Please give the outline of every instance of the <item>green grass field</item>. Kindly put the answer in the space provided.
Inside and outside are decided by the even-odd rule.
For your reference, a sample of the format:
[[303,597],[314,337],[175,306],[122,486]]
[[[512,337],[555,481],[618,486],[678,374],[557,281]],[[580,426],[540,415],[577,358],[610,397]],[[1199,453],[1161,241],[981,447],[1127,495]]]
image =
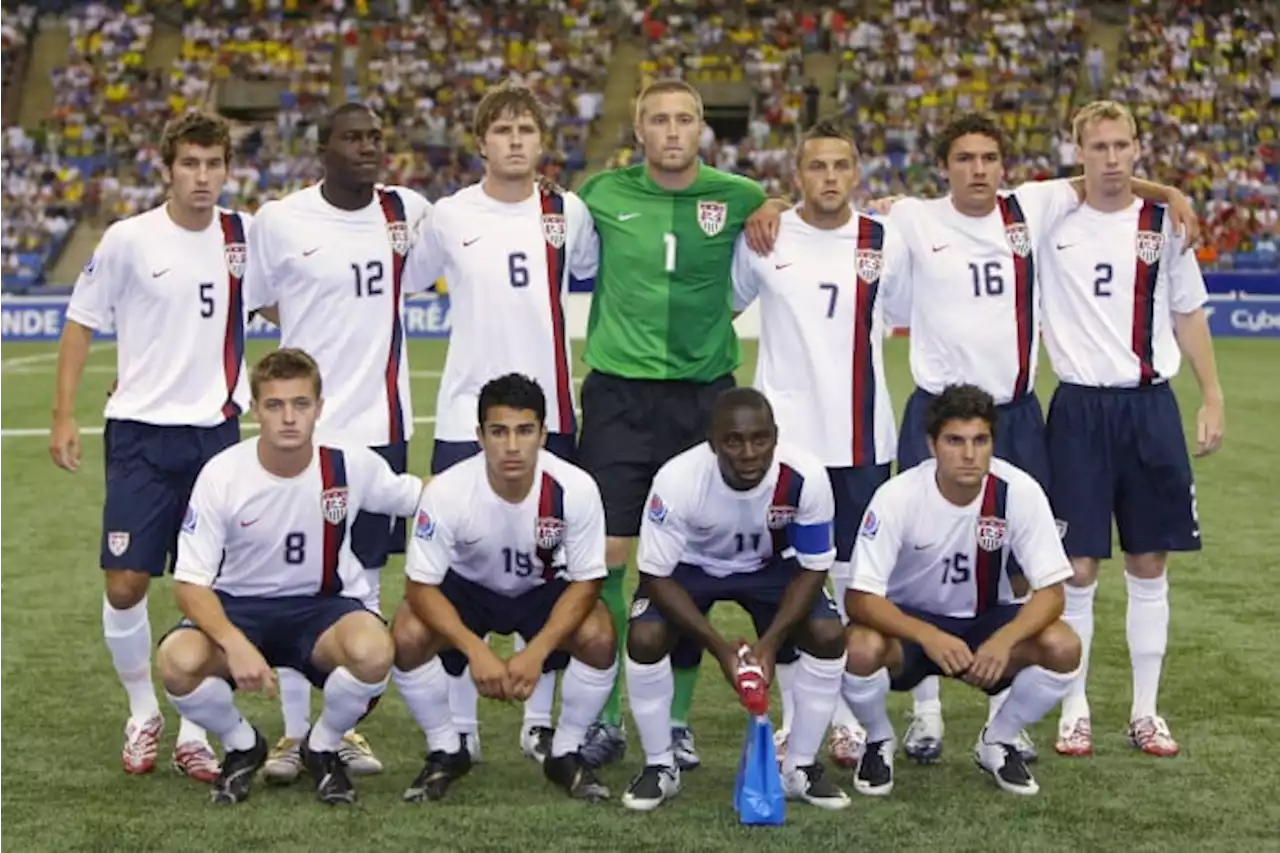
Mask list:
[[[382,776],[359,779],[360,803],[351,809],[324,809],[302,784],[286,790],[259,786],[246,805],[221,811],[208,804],[207,789],[162,769],[149,778],[125,777],[118,760],[126,705],[101,638],[101,585],[96,568],[102,486],[100,438],[86,437],[83,471],[73,476],[54,469],[45,448],[54,368],[51,344],[3,345],[3,572],[2,579],[4,848],[17,851],[272,850],[583,850],[587,851],[940,850],[1280,850],[1275,746],[1279,740],[1276,652],[1279,563],[1275,555],[1277,458],[1270,436],[1280,409],[1280,347],[1269,341],[1219,340],[1218,355],[1229,406],[1226,449],[1195,464],[1205,551],[1173,559],[1173,624],[1160,708],[1184,748],[1180,758],[1160,761],[1134,753],[1122,739],[1131,695],[1124,632],[1124,588],[1118,563],[1107,564],[1099,595],[1091,684],[1097,756],[1072,762],[1052,756],[1053,719],[1036,727],[1042,795],[1027,801],[1000,793],[973,765],[969,753],[985,710],[985,698],[958,682],[943,687],[948,729],[946,757],[938,767],[918,768],[902,762],[894,795],[883,802],[856,796],[852,808],[835,814],[793,804],[783,829],[750,829],[737,826],[730,797],[746,718],[714,666],[706,666],[691,718],[705,762],[675,801],[650,815],[628,814],[615,800],[642,761],[634,734],[626,764],[605,770],[615,801],[595,808],[567,801],[518,750],[519,707],[481,703],[484,761],[439,804],[406,806],[399,795],[420,767],[424,741],[393,690],[363,727],[388,768]],[[432,412],[445,347],[438,341],[412,341],[414,392],[419,418]],[[96,429],[115,360],[112,347],[96,349],[81,393],[80,425]],[[247,716],[273,741],[283,727],[277,705],[256,695],[241,700]],[[910,386],[904,340],[893,340],[886,359],[899,408]],[[156,638],[177,618],[166,580],[151,590],[152,624]],[[420,421],[411,459],[414,471],[427,471],[432,424]],[[384,575],[384,606],[390,613],[402,591],[398,560]],[[1195,386],[1187,375],[1177,380],[1188,422],[1194,423]],[[715,618],[736,633],[747,627],[740,612],[722,606]],[[167,761],[177,720],[166,705],[170,726],[161,751]],[[1039,392],[1046,403],[1053,381],[1043,365]],[[895,696],[895,719],[906,704]]]

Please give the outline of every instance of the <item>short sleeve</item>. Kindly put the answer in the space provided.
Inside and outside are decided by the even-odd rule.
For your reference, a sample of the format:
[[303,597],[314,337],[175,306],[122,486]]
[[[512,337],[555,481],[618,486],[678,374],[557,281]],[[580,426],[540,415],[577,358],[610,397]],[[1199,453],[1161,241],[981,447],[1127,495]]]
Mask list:
[[895,508],[883,486],[876,492],[864,515],[858,531],[851,563],[852,576],[849,587],[858,591],[882,597],[886,596],[890,579],[897,562],[902,544],[904,524],[905,520]]
[[1170,306],[1172,311],[1179,314],[1189,314],[1204,306],[1208,300],[1207,287],[1195,251],[1183,251],[1185,244],[1184,238],[1172,234],[1172,225],[1168,225],[1166,231],[1163,262],[1167,269],[1170,285]]
[[67,318],[83,326],[98,331],[107,331],[114,327],[115,307],[116,301],[128,274],[128,263],[124,256],[125,242],[118,227],[114,226],[106,230],[92,256],[78,277],[66,312]]
[[438,497],[429,483],[422,493],[413,520],[413,531],[408,543],[405,565],[406,577],[413,582],[429,585],[439,585],[447,574],[454,552],[454,536],[440,510]]
[[731,277],[733,289],[733,307],[735,312],[745,310],[758,297],[760,288],[755,265],[752,260],[754,254],[747,244],[744,233],[736,238],[731,269]]
[[910,256],[907,246],[900,229],[886,222],[882,253],[882,262],[880,286],[884,301],[885,318],[887,325],[895,327],[904,327],[909,325],[911,305],[911,287]]
[[212,588],[222,562],[226,538],[226,515],[221,505],[216,466],[206,465],[197,478],[179,532],[177,558],[174,571],[176,581]]
[[796,518],[787,528],[788,542],[796,552],[797,560],[803,568],[813,571],[826,571],[830,569],[835,557],[834,534],[834,498],[829,478],[823,469],[806,477],[801,493]]
[[594,481],[584,476],[584,482],[575,485],[566,518],[566,541],[565,545],[566,573],[571,582],[598,580],[607,576],[605,541],[605,520],[601,495]]
[[595,277],[598,269],[600,245],[593,219],[585,204],[575,196],[569,195],[566,200],[572,199],[575,214],[574,231],[571,237],[571,249],[568,263],[570,276],[579,280],[587,280]]
[[1018,186],[1013,192],[1028,222],[1034,240],[1038,242],[1047,239],[1067,215],[1081,205],[1080,195],[1071,181],[1062,179],[1030,181]]
[[443,239],[441,233],[440,207],[438,206],[429,211],[420,221],[406,264],[404,278],[404,289],[406,293],[426,292],[432,289],[444,272],[446,257]]
[[637,561],[639,573],[657,577],[669,577],[684,554],[687,541],[685,522],[681,515],[677,485],[671,476],[663,477],[664,471],[660,471],[650,492],[641,521]]
[[363,482],[360,509],[375,514],[404,517],[413,516],[423,489],[422,480],[413,474],[397,474],[385,460],[372,450],[360,446],[345,451],[351,460],[356,460]]
[[251,311],[277,305],[281,299],[277,283],[279,278],[273,266],[276,255],[271,235],[271,220],[275,219],[274,205],[270,203],[261,209],[249,228],[247,239],[247,256],[243,287],[246,311]]
[[1032,589],[1042,589],[1064,581],[1072,576],[1073,572],[1062,543],[1061,536],[1047,497],[1039,485],[1029,478],[1015,482],[1010,496],[1009,525],[1012,552],[1022,569]]

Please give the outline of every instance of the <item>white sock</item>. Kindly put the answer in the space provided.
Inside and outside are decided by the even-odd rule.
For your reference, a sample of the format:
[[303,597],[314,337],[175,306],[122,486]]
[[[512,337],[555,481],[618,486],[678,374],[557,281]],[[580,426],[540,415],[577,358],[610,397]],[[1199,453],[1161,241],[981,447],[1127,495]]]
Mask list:
[[999,693],[989,696],[987,721],[988,725],[993,720],[1008,697],[1011,689],[1010,687]]
[[1009,696],[996,715],[987,726],[985,738],[986,742],[1012,744],[1022,730],[1039,721],[1061,701],[1078,673],[1057,673],[1038,666],[1032,666],[1024,669],[1016,675],[1009,691]]
[[281,704],[284,721],[284,736],[296,740],[306,735],[310,727],[311,694],[312,686],[306,677],[295,670],[287,668],[279,668],[277,672],[279,683]]
[[[536,726],[550,727],[556,686],[556,672],[543,672],[532,694],[524,703],[523,730]],[[526,642],[520,634],[514,634],[513,639],[513,650],[518,653],[526,647]]]
[[587,729],[598,717],[609,697],[617,674],[616,658],[607,669],[596,669],[576,659],[571,659],[565,671],[562,689],[562,701],[560,714],[551,746],[551,756],[557,757],[578,751],[585,739]]
[[894,739],[894,730],[888,714],[887,703],[891,680],[887,669],[882,667],[871,676],[863,677],[845,672],[842,681],[842,694],[853,713],[865,728],[868,743]]
[[123,610],[112,607],[104,593],[102,618],[104,637],[118,675],[128,697],[131,719],[140,723],[158,714],[160,710],[152,680],[151,667],[151,628],[148,617],[146,595],[134,606]]
[[454,726],[449,707],[449,679],[438,657],[433,659],[426,664],[406,672],[394,667],[392,671],[392,678],[416,722],[425,734],[430,750],[455,753],[462,747],[458,729]]
[[795,682],[795,721],[788,738],[786,755],[782,769],[784,773],[813,764],[838,702],[846,660],[844,653],[838,659],[824,660],[802,652],[799,657]]
[[1133,673],[1133,693],[1131,721],[1157,715],[1157,698],[1163,662],[1167,647],[1170,616],[1167,575],[1152,579],[1137,578],[1125,572],[1128,597],[1126,620],[1126,633]]
[[671,706],[674,696],[674,680],[670,657],[666,656],[654,664],[638,664],[628,656],[625,661],[626,689],[632,714],[646,759],[646,765],[675,766],[671,735]]
[[796,663],[777,663],[775,667],[775,677],[778,683],[782,707],[782,721],[779,729],[789,732],[794,721],[795,704],[794,686],[796,673]]
[[180,717],[180,722],[179,729],[175,745],[178,746],[191,743],[196,743],[208,745],[208,736],[205,729],[184,717]]
[[841,694],[838,694],[835,709],[831,723],[833,727],[842,727],[847,729],[851,732],[856,732],[861,726],[856,717]]
[[940,692],[940,678],[936,676],[931,676],[922,680],[911,692],[913,703],[913,712],[917,715],[929,712],[941,713]]
[[311,750],[318,752],[336,752],[341,744],[344,733],[352,729],[368,711],[371,702],[383,693],[387,684],[386,677],[375,683],[367,683],[358,679],[345,667],[338,667],[331,672],[324,684],[324,701],[320,715],[309,736],[308,745]]
[[369,588],[369,594],[363,599],[364,606],[375,614],[381,615],[380,604],[380,597],[381,567],[375,568],[365,568],[364,571]]
[[[852,575],[851,565],[847,563],[836,562],[833,566],[831,574],[835,603],[843,624],[847,626],[849,622],[845,606],[845,600],[849,581]],[[831,726],[840,726],[853,731],[860,727],[859,722],[841,695],[838,699]]]
[[1094,631],[1094,604],[1097,588],[1097,581],[1086,586],[1080,587],[1065,584],[1065,604],[1062,619],[1079,637],[1081,644],[1081,662],[1077,679],[1071,686],[1062,706],[1061,719],[1065,722],[1090,717],[1090,709],[1086,694],[1086,685],[1091,644]]
[[446,672],[447,686],[447,706],[450,712],[453,727],[463,734],[475,734],[478,729],[477,708],[479,696],[478,690],[467,666],[459,677],[449,676]]
[[254,730],[244,719],[236,707],[232,690],[229,684],[221,678],[207,677],[191,692],[182,696],[166,694],[180,715],[216,734],[227,751],[243,751],[251,749],[255,745],[256,737]]

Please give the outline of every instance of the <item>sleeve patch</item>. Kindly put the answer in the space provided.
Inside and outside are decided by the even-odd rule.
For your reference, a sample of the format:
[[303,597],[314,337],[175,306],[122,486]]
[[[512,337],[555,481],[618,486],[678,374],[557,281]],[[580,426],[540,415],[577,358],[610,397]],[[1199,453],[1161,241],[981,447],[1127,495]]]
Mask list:
[[83,275],[92,277],[97,267],[98,259],[96,252],[89,260],[83,268]]
[[647,512],[650,519],[657,524],[662,524],[665,520],[668,514],[668,508],[656,492],[650,499]]
[[434,519],[424,510],[418,510],[416,517],[414,532],[414,537],[425,541],[429,541],[433,539],[436,527]]
[[860,536],[873,541],[879,531],[879,520],[873,511],[868,510],[865,515],[859,533]]
[[198,524],[198,514],[194,506],[189,505],[185,513],[181,527],[181,532],[192,534],[196,532]]

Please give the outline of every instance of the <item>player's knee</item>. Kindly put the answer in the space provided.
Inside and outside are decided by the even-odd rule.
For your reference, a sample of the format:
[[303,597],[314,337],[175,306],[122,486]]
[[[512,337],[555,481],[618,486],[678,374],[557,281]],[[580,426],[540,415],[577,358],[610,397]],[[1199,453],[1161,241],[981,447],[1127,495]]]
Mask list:
[[140,603],[146,596],[149,588],[150,576],[144,572],[129,570],[109,570],[104,572],[105,580],[105,596],[110,606],[117,610],[129,609]]
[[1080,665],[1082,656],[1082,645],[1078,635],[1067,625],[1060,621],[1052,624],[1041,633],[1038,639],[1040,665],[1046,669],[1060,673],[1074,672]]
[[407,604],[402,602],[395,616],[390,633],[393,643],[394,665],[399,669],[405,671],[416,669],[431,660],[431,634],[425,625],[412,613]]
[[888,647],[886,639],[878,632],[862,626],[855,626],[847,630],[845,640],[845,650],[847,655],[846,670],[850,674],[862,677],[871,676],[883,666]]
[[594,612],[584,621],[575,634],[573,656],[588,666],[597,669],[608,669],[616,661],[617,645],[612,624],[606,611],[602,616]]
[[1138,579],[1154,580],[1164,576],[1168,556],[1164,551],[1155,553],[1133,554],[1126,554],[1124,558],[1126,573]]
[[376,624],[362,625],[352,633],[346,643],[347,668],[359,679],[366,683],[376,683],[386,678],[395,658],[396,648],[389,633],[378,621]]
[[608,566],[616,566],[625,565],[629,556],[631,540],[625,537],[606,537],[606,562]]
[[809,622],[807,628],[809,636],[801,649],[813,657],[826,660],[832,660],[838,658],[845,650],[845,631],[839,619],[816,619]]
[[213,646],[204,634],[194,629],[179,629],[166,637],[157,651],[157,667],[166,690],[172,694],[182,696],[194,690],[206,677],[212,661]]
[[644,664],[656,663],[667,654],[667,639],[665,622],[642,622],[632,621],[628,627],[627,646],[628,657],[637,663]]
[[1082,557],[1084,558],[1072,558],[1070,561],[1073,572],[1072,578],[1068,579],[1067,583],[1073,586],[1086,587],[1096,582],[1099,571],[1099,561],[1094,558]]

